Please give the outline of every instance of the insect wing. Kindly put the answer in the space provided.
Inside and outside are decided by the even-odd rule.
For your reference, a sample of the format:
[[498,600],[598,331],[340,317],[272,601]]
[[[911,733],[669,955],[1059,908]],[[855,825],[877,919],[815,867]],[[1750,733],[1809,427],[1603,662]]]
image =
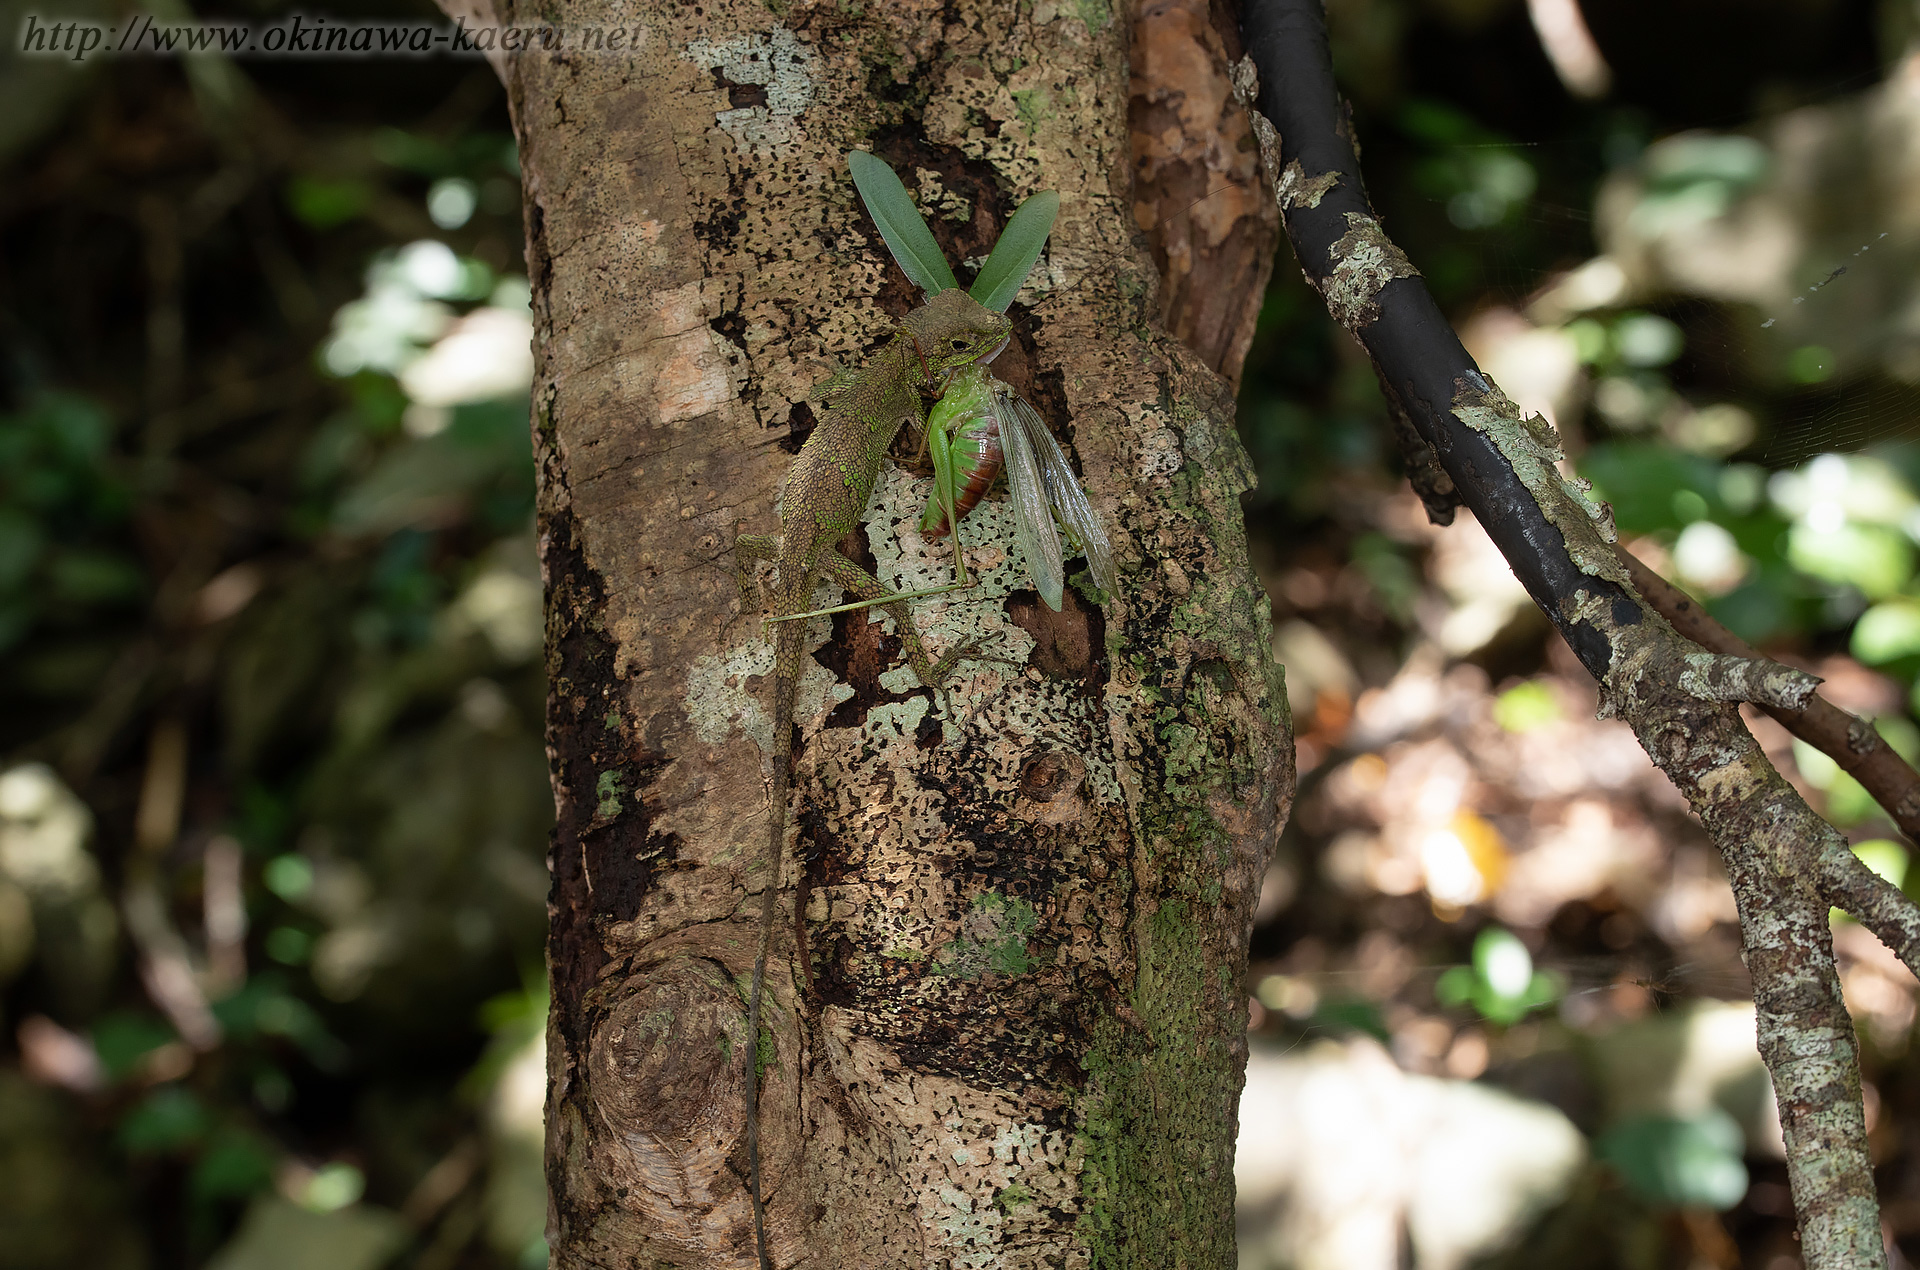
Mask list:
[[1094,510],[1066,458],[1036,410],[1025,399],[1013,398],[1012,411],[1020,421],[1037,460],[1040,476],[1052,509],[1086,558],[1094,583],[1102,591],[1112,595],[1116,588],[1112,546],[1099,515]]
[[997,384],[993,402],[1000,422],[1001,439],[1013,512],[1016,539],[1026,559],[1030,575],[1042,599],[1056,612],[1061,609],[1064,575],[1062,549],[1036,447],[1039,437],[1059,453],[1040,416],[1033,408],[1002,385]]

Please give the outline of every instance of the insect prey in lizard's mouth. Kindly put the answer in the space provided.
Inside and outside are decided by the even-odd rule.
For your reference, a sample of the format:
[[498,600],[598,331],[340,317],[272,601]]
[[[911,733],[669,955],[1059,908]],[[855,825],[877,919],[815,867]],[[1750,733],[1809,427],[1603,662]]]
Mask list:
[[[1011,341],[1011,331],[1007,336],[989,352],[979,358],[976,364],[981,365],[987,364],[1004,351]],[[940,392],[943,394],[965,368],[957,366],[946,369],[942,374],[940,381]]]

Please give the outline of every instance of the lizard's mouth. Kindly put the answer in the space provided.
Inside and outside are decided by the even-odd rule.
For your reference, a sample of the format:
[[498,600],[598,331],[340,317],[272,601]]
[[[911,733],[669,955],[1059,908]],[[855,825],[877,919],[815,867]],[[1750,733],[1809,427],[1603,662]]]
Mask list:
[[1008,345],[1011,339],[1011,331],[989,353],[978,359],[981,364],[991,363]]

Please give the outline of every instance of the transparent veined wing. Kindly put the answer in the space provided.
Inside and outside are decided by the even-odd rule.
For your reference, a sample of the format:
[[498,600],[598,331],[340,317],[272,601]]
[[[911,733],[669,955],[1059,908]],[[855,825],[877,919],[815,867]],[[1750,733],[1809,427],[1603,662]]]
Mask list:
[[[1014,397],[1011,410],[1022,426],[1013,430],[1025,432],[1035,456],[1047,498],[1053,510],[1087,560],[1094,584],[1110,596],[1116,589],[1112,545],[1101,521],[1058,445],[1036,410],[1026,400]],[[1002,434],[1008,431],[1003,421]]]
[[1060,610],[1063,596],[1064,569],[1061,545],[1044,476],[1036,450],[1036,433],[1050,445],[1054,444],[1037,412],[999,381],[995,381],[994,406],[1000,425],[1000,437],[1014,519],[1015,537],[1027,561],[1028,571],[1042,599],[1056,612]]

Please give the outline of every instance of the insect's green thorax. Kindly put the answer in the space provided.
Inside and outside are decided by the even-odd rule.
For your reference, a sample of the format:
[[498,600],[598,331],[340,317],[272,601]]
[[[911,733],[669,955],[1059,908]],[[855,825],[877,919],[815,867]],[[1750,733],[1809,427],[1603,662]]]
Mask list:
[[948,380],[946,391],[929,413],[929,429],[955,429],[965,420],[987,413],[992,405],[991,376],[985,367],[976,361],[955,371]]

